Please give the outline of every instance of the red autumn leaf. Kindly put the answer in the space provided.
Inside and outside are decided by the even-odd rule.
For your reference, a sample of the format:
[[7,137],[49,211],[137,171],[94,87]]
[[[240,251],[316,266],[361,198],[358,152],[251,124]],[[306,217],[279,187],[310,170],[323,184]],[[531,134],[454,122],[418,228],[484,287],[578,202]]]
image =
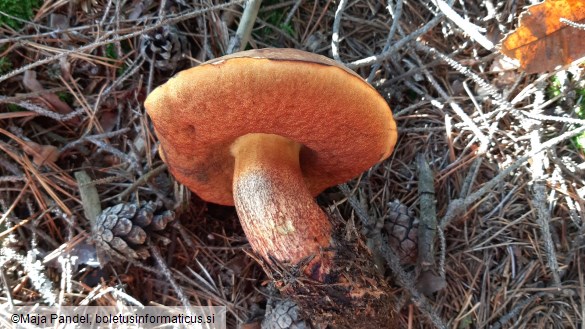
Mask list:
[[558,66],[568,65],[585,56],[585,31],[562,22],[562,18],[580,24],[585,23],[585,0],[547,0],[542,3],[528,7],[520,16],[519,27],[504,38],[501,44],[501,52],[508,56],[519,60],[522,68],[528,73],[544,72],[553,70]]

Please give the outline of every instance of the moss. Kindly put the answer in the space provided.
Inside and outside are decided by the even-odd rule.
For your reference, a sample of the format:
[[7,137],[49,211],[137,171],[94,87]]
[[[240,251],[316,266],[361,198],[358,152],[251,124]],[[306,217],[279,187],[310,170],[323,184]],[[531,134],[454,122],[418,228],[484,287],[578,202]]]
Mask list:
[[17,105],[9,103],[10,104],[6,104],[6,109],[7,107],[8,112],[17,112],[24,111],[25,109]]
[[[113,60],[112,63],[117,64],[119,58],[114,43],[110,43],[105,46],[105,56],[108,58]],[[118,76],[121,76],[126,70],[128,68],[126,64],[122,62],[120,67],[118,67],[116,71]],[[131,51],[131,48],[128,46],[128,42],[121,42],[121,49],[124,54],[125,54]]]
[[58,92],[57,95],[61,101],[65,102],[66,103],[71,106],[73,105],[74,97],[71,93],[65,92]]
[[[290,7],[283,7],[283,8],[268,12],[264,13],[260,15],[263,20],[273,25],[278,27],[287,34],[292,37],[294,37],[296,32],[293,28],[292,24],[289,23],[285,24],[283,23],[287,17]],[[273,33],[272,28],[264,27],[261,32],[261,34],[266,35]],[[281,1],[279,0],[266,1],[265,4],[267,6],[277,4]]]
[[[575,107],[575,112],[578,118],[585,119],[585,85],[581,84],[578,84],[575,89],[576,94],[577,92],[576,99],[577,103]],[[547,94],[548,100],[558,96],[562,94],[561,85],[561,81],[557,76],[553,76],[547,89]],[[585,152],[585,132],[572,138],[573,145],[582,152]],[[569,79],[573,79],[573,77],[570,73],[568,76]]]
[[1,57],[0,60],[0,74],[4,74],[8,72],[12,69],[13,66],[12,63],[8,57]]
[[[42,3],[42,0],[0,0],[0,12],[24,20],[30,20],[33,16],[33,11],[39,8]],[[5,15],[0,15],[0,25],[6,25],[14,29],[19,29],[23,26],[22,22],[16,19],[9,17]]]

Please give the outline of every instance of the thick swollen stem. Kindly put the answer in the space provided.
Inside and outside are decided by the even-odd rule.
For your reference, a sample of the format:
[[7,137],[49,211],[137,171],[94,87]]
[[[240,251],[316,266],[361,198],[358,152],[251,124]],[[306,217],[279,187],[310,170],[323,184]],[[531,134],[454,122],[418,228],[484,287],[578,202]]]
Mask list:
[[304,182],[299,163],[300,144],[282,136],[256,133],[243,136],[237,139],[231,147],[231,152],[235,159],[233,190],[235,206],[245,233],[253,249],[271,264],[271,259],[294,266],[304,260],[309,260],[305,273],[320,281],[329,272],[331,256],[327,249],[331,244],[331,225],[327,217],[315,202]]
[[[289,281],[278,284],[283,295],[292,298],[315,323],[328,324],[335,328],[350,329],[375,328],[401,328],[394,319],[395,313],[391,311],[395,303],[391,290],[384,277],[375,266],[370,253],[362,243],[346,238],[341,244],[339,238],[344,235],[342,225],[333,225],[317,205],[305,184],[299,164],[300,144],[282,136],[263,134],[249,134],[239,138],[231,147],[231,152],[235,159],[233,186],[234,201],[243,228],[253,249],[272,265],[272,260],[294,266],[307,260],[306,266],[300,267],[304,275],[314,280]],[[278,281],[283,280],[282,273],[268,271]]]

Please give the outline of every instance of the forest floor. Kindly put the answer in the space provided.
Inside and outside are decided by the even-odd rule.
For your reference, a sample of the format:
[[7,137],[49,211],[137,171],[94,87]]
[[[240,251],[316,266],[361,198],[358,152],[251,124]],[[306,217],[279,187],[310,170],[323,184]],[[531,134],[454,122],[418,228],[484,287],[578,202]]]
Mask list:
[[[498,51],[497,45],[507,33],[517,28],[519,15],[531,1],[453,0],[453,12],[438,7],[439,1],[263,1],[247,48],[297,48],[337,59],[369,81],[389,103],[398,126],[399,140],[391,157],[341,187],[332,187],[317,198],[325,210],[341,214],[349,227],[364,228],[359,218],[365,216],[380,222],[382,236],[388,239],[390,227],[383,224],[402,206],[407,217],[436,224],[431,248],[419,249],[418,258],[398,264],[381,264],[400,301],[395,308],[410,328],[583,328],[585,321],[585,84],[582,64],[543,74],[526,74]],[[241,19],[243,1],[197,1],[0,0],[0,161],[1,303],[5,305],[118,305],[118,301],[148,305],[216,305],[228,307],[227,328],[258,326],[271,297],[270,282],[250,249],[234,208],[206,203],[174,180],[158,155],[158,141],[142,103],[149,92],[181,70],[225,54]],[[108,206],[137,204],[147,211],[149,201],[155,216],[173,210],[175,218],[163,231],[151,232],[142,246],[129,246],[144,257],[99,259],[95,241],[97,216]],[[419,193],[425,164],[430,167],[432,193]],[[469,36],[471,28],[485,37],[481,43]],[[432,262],[423,264],[431,277],[422,278],[422,259]],[[470,25],[457,24],[457,16]]]

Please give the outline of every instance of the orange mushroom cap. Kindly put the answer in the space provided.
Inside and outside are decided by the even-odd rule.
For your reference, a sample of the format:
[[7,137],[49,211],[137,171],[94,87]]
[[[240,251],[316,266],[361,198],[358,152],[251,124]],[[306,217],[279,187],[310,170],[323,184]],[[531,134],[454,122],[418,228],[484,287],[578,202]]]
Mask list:
[[241,52],[215,59],[181,72],[153,91],[146,99],[145,105],[161,144],[162,155],[171,172],[179,181],[206,201],[226,205],[233,205],[232,185],[234,169],[234,159],[230,152],[230,147],[238,137],[251,133],[263,133],[284,136],[301,144],[300,165],[309,191],[315,196],[326,188],[349,180],[391,154],[397,139],[396,125],[389,107],[383,97],[357,74],[326,57],[294,49],[261,49]]

